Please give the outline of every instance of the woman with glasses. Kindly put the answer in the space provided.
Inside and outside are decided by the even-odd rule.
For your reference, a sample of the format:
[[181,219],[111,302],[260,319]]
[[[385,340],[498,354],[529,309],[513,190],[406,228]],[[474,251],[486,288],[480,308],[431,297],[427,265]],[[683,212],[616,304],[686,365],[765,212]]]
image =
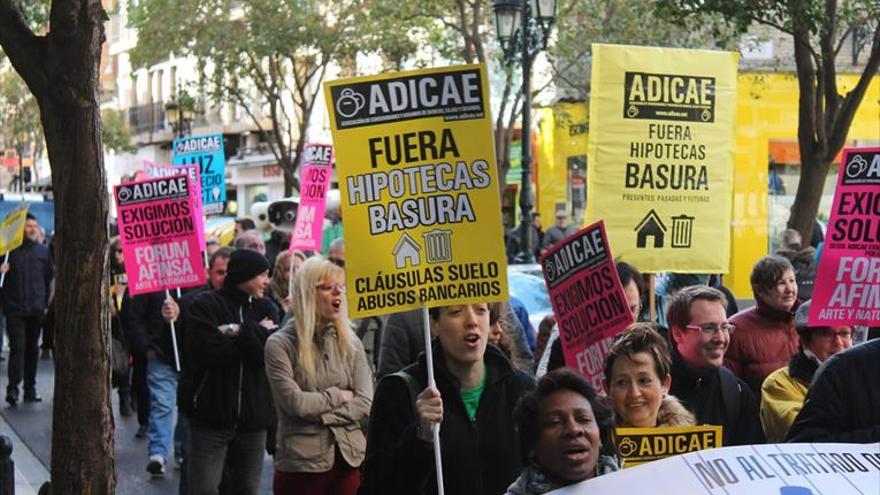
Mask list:
[[346,310],[344,276],[343,269],[320,257],[314,257],[305,261],[294,278],[291,308],[293,316],[286,326],[266,342],[266,369],[278,417],[274,483],[274,494],[330,495],[354,495],[360,483],[359,467],[364,459],[366,441],[360,424],[369,416],[373,396],[372,377],[362,344],[351,329]]
[[653,325],[646,323],[635,323],[618,335],[612,344],[605,358],[605,387],[615,413],[615,422],[617,427],[651,428],[658,427],[692,426],[696,424],[695,418],[675,397],[668,394],[671,384],[671,370],[672,364],[667,342],[654,330]]
[[806,300],[797,310],[795,316],[795,326],[800,337],[799,349],[790,359],[788,365],[773,372],[763,381],[761,399],[760,418],[768,443],[782,443],[788,431],[801,409],[810,384],[818,368],[833,355],[849,348],[853,345],[853,328],[848,326],[838,327],[815,327],[807,325],[811,302]]
[[752,271],[750,281],[757,306],[742,311],[731,317],[730,322],[736,326],[738,332],[731,337],[728,351],[725,357],[725,366],[740,378],[744,380],[756,395],[760,395],[761,386],[765,378],[773,371],[787,365],[789,358],[798,350],[798,336],[794,326],[794,313],[798,306],[798,288],[793,267],[787,258],[772,254],[763,258],[757,262]]

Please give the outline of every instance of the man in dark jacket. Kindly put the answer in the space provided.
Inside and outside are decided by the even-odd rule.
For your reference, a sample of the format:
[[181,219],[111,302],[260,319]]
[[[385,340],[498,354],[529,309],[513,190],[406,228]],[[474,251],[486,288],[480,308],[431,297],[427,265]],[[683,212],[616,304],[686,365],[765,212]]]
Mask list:
[[786,442],[880,443],[880,384],[876,379],[880,374],[880,340],[873,340],[834,355],[817,372],[807,394],[804,405],[786,437]]
[[726,301],[722,293],[716,289],[705,286],[693,286],[682,289],[672,297],[667,314],[673,353],[672,384],[669,393],[679,399],[696,417],[699,424],[722,425],[723,446],[759,444],[765,442],[758,414],[758,402],[748,386],[722,365],[725,352],[730,342],[730,333],[735,329],[728,323],[725,309]]
[[[487,306],[474,304],[432,309],[432,325],[438,336],[433,345],[436,388],[427,388],[426,357],[422,352],[417,362],[404,370],[405,375],[396,374],[385,377],[378,386],[371,410],[366,458],[363,468],[364,483],[360,493],[366,495],[393,493],[420,495],[438,493],[430,428],[422,425],[440,401],[440,441],[442,450],[445,493],[460,495],[492,495],[502,493],[519,474],[521,466],[512,412],[518,398],[535,386],[532,378],[514,369],[501,351],[487,343],[489,323]],[[456,320],[468,320],[456,330],[445,323]],[[471,385],[462,381],[462,374],[469,374]],[[477,314],[460,315],[476,308]],[[478,362],[482,363],[473,375]]]
[[[122,312],[122,320],[132,355],[146,357],[146,376],[150,399],[148,419],[148,452],[149,458],[147,470],[152,476],[164,476],[166,459],[171,453],[173,429],[173,420],[178,382],[178,374],[175,358],[175,343],[172,337],[171,324],[177,321],[180,311],[178,304],[168,292],[158,291],[124,298]],[[180,349],[181,335],[178,331],[176,346]]]
[[[253,250],[239,249],[231,254],[222,290],[201,293],[188,308],[185,342],[188,363],[184,370],[180,398],[183,409],[190,422],[190,442],[187,460],[189,492],[197,494],[217,493],[221,480],[231,494],[258,494],[267,429],[273,421],[273,405],[264,365],[264,346],[268,337],[277,327],[279,316],[274,305],[261,297],[269,282],[268,274],[269,264],[265,256]],[[224,479],[224,463],[228,471]]]
[[18,391],[19,384],[24,380],[24,401],[37,402],[42,400],[36,391],[36,375],[39,353],[38,342],[50,295],[50,285],[54,274],[48,247],[37,241],[40,232],[38,221],[28,212],[24,228],[24,239],[21,246],[10,252],[8,263],[4,263],[0,269],[6,276],[3,288],[3,306],[6,319],[6,328],[10,346],[10,357],[8,365],[8,380],[6,400],[10,406],[16,406],[19,400]]
[[569,218],[568,213],[564,210],[558,210],[556,213],[556,223],[544,233],[541,243],[541,252],[543,252],[574,233],[577,229],[569,224]]
[[[207,272],[207,280],[205,285],[190,289],[181,297],[179,304],[181,312],[177,329],[181,340],[186,344],[185,334],[186,330],[185,325],[190,306],[204,291],[217,291],[222,288],[227,270],[228,261],[234,249],[224,245],[213,252],[209,257]],[[180,414],[174,433],[175,459],[181,470],[179,494],[183,495],[187,494],[186,458],[189,441],[189,427],[187,418],[185,414]],[[183,361],[178,390],[178,395],[181,390],[192,390],[192,384],[184,383],[186,379],[191,378],[191,374],[186,372],[188,361]],[[180,354],[187,355],[187,349],[182,346]],[[178,405],[182,409],[182,403]]]

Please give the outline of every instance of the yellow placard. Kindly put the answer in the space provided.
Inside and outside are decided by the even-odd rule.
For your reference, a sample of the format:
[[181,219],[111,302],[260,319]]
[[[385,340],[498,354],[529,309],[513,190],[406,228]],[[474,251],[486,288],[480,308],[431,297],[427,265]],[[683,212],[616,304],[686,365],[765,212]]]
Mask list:
[[649,273],[668,271],[687,273],[727,273],[729,268],[734,154],[737,53],[728,52],[607,45],[595,44],[593,50],[588,151],[588,222],[604,219],[610,241],[618,257]]
[[325,82],[324,91],[331,123],[341,195],[346,252],[346,279],[349,312],[354,318],[424,307],[506,300],[508,292],[498,180],[495,160],[486,71],[483,65],[463,65]]
[[688,427],[647,428],[615,428],[615,439],[618,452],[624,468],[635,466],[644,463],[676,455],[718,447],[722,447],[722,435],[723,427],[714,425],[704,425]]
[[0,225],[0,254],[5,254],[19,247],[23,242],[25,222],[29,204],[25,203],[10,212],[4,219]]

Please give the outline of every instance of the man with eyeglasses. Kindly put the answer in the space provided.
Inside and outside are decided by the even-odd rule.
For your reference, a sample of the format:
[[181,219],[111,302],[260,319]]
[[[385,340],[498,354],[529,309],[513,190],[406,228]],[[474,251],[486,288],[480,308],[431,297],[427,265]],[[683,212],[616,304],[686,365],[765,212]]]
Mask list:
[[682,289],[673,297],[668,307],[667,316],[672,352],[672,383],[669,393],[678,398],[696,417],[699,424],[722,425],[723,446],[759,444],[765,442],[758,417],[758,402],[749,387],[729,370],[722,366],[725,353],[730,343],[730,335],[735,329],[726,319],[726,299],[719,290],[705,286],[693,286]]
[[814,327],[808,325],[808,316],[812,301],[807,301],[796,310],[794,323],[800,339],[798,351],[791,357],[788,365],[773,372],[764,381],[762,387],[760,414],[762,426],[769,443],[781,443],[803,405],[804,400],[813,377],[820,365],[836,354],[851,347],[853,343],[853,328],[848,326],[834,327]]

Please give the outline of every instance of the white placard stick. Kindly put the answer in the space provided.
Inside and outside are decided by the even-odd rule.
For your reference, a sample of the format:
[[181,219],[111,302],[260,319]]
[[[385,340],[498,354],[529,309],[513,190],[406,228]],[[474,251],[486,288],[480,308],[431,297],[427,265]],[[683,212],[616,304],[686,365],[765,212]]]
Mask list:
[[[430,322],[429,311],[427,307],[422,307],[425,346],[427,362],[428,382],[428,387],[436,387],[434,373],[431,341]],[[442,461],[440,439],[439,435],[440,431],[440,423],[432,424],[433,443],[437,484],[437,491],[438,495],[444,495]]]

